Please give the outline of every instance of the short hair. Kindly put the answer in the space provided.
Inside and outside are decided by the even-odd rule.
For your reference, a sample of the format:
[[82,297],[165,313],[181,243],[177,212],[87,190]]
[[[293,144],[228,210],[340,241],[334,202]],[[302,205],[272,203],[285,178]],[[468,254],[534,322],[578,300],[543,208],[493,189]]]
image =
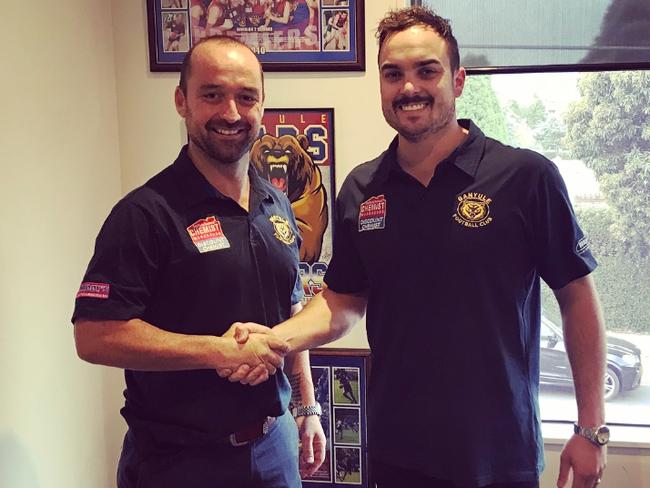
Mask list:
[[[192,46],[192,47],[186,54],[183,60],[180,73],[179,86],[184,95],[187,95],[187,81],[191,73],[192,55],[195,49],[202,44],[209,42],[213,42],[220,45],[231,46],[240,46],[244,47],[255,54],[247,44],[233,37],[225,35],[214,35],[202,39]],[[264,96],[264,75],[261,63],[260,64],[258,59],[262,84],[262,93]]]
[[439,35],[446,41],[448,54],[452,71],[455,72],[460,66],[460,59],[458,45],[457,41],[452,32],[450,21],[438,15],[434,11],[422,6],[414,6],[412,7],[389,11],[383,19],[379,22],[376,33],[379,44],[379,53],[388,36],[394,33],[403,31],[411,27],[420,25],[429,27]]

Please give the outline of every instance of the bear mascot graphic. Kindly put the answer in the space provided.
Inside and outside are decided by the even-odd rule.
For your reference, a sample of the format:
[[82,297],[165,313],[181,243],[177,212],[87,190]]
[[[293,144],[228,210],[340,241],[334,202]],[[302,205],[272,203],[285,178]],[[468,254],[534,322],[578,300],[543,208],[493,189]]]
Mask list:
[[302,245],[300,251],[300,260],[312,264],[320,259],[323,237],[328,224],[327,192],[323,184],[320,170],[314,163],[308,151],[309,144],[306,136],[301,133],[297,136],[287,135],[276,137],[266,134],[256,140],[251,149],[251,161],[262,177],[268,179],[274,186],[287,195],[292,207],[302,239]]

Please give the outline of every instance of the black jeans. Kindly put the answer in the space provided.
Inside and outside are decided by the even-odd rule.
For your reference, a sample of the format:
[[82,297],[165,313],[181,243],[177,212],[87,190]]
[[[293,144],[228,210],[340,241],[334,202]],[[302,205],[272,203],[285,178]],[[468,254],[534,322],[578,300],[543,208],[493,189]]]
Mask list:
[[[447,480],[429,477],[419,472],[378,462],[371,460],[371,475],[376,488],[462,488],[457,485]],[[539,481],[531,481],[527,482],[501,483],[488,485],[480,488],[539,488]]]

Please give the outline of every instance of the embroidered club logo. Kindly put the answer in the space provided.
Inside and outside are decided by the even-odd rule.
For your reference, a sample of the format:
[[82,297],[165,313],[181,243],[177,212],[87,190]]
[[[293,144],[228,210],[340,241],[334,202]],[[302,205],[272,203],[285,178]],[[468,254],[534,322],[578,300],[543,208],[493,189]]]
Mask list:
[[280,216],[274,215],[269,218],[274,228],[274,236],[280,241],[287,245],[293,244],[296,238],[294,233],[290,225],[288,220]]
[[466,193],[457,197],[458,201],[457,209],[453,216],[454,220],[465,227],[472,228],[477,228],[485,226],[492,222],[493,218],[490,215],[490,205],[492,199],[481,193]]
[[384,195],[380,195],[378,196],[374,196],[364,202],[361,203],[359,211],[359,232],[377,230],[385,229],[385,224],[387,207],[387,203]]
[[88,282],[82,282],[78,291],[76,298],[89,298],[108,299],[110,291],[110,285],[106,283]]
[[193,243],[201,253],[230,248],[230,244],[223,232],[220,221],[213,215],[204,219],[200,219],[188,227],[187,230]]

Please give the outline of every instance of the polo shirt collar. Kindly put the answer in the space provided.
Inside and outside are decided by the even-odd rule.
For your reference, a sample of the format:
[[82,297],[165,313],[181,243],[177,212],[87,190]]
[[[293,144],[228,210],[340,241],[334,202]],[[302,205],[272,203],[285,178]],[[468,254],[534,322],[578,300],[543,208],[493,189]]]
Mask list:
[[[486,139],[484,133],[470,119],[458,119],[459,125],[469,131],[467,137],[445,160],[441,161],[440,165],[445,165],[452,164],[473,178],[475,177],[477,171],[484,152]],[[379,178],[386,180],[392,171],[403,172],[397,161],[398,136],[396,135],[385,152],[382,159],[379,170]]]
[[[209,199],[216,198],[223,200],[230,200],[230,198],[224,195],[212,185],[207,180],[194,165],[188,153],[188,146],[184,145],[172,166],[185,199],[188,205],[193,205]],[[248,171],[251,187],[251,191],[258,195],[260,200],[265,200],[272,199],[271,195],[256,169],[251,164]]]

